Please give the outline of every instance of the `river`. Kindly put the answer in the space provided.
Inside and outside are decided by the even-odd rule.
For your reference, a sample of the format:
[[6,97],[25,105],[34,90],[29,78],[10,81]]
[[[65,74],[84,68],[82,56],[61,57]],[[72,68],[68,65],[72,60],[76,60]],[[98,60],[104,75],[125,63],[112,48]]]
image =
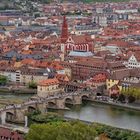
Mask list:
[[112,126],[120,128],[128,129],[140,132],[140,112],[126,109],[120,109],[115,107],[109,106],[111,105],[106,105],[95,103],[90,103],[85,105],[74,107],[72,107],[70,111],[65,111],[63,116],[71,118],[78,119],[91,122],[97,122]]
[[23,94],[15,95],[11,93],[5,93],[7,94],[2,93],[4,94],[1,93],[0,95],[0,99],[17,99],[25,101],[26,100],[32,96],[34,95],[32,94]]

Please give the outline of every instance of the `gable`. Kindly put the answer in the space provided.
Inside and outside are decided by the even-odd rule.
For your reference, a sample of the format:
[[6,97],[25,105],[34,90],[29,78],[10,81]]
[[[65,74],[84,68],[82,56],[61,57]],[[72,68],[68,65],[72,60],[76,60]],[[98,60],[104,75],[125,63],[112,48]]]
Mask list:
[[137,60],[135,56],[133,54],[129,59],[128,61],[132,63],[137,63]]
[[69,36],[66,42],[69,43],[74,43],[74,42],[71,36]]

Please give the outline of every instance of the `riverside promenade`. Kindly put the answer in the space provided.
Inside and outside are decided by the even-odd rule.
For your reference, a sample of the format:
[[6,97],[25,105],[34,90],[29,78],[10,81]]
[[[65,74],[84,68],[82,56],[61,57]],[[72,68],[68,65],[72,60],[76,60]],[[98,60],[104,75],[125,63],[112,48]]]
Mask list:
[[92,102],[96,102],[97,103],[109,105],[113,107],[113,106],[116,107],[120,108],[125,109],[133,110],[140,111],[140,106],[136,106],[132,104],[124,103],[118,103],[106,101],[98,100],[92,100]]

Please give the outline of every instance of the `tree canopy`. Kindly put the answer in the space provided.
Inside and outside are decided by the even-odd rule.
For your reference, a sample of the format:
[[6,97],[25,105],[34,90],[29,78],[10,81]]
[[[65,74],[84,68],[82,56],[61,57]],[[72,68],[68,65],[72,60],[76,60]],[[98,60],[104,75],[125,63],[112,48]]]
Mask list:
[[0,75],[0,85],[5,85],[7,82],[7,77],[6,76]]
[[62,116],[61,116],[58,114],[53,112],[49,112],[45,114],[41,114],[40,112],[36,113],[32,113],[28,114],[29,125],[36,123],[38,124],[38,123],[42,124],[40,123],[45,123],[56,122],[65,121]]
[[128,96],[132,96],[136,98],[136,99],[140,99],[140,88],[138,87],[130,87],[126,90],[122,90],[122,94],[125,94],[123,95],[130,97]]
[[28,87],[32,89],[36,89],[37,87],[37,83],[33,81],[32,81],[28,83]]
[[45,124],[35,124],[31,125],[29,132],[26,137],[26,140],[94,140],[98,137],[99,139],[97,140],[140,140],[140,135],[139,133],[128,130],[121,129],[112,127],[111,126],[103,125],[98,123],[88,124],[78,121],[70,121],[68,122],[53,122]]
[[78,121],[76,122],[60,122],[44,124],[33,124],[31,127],[27,136],[27,140],[95,140],[96,135],[97,137],[97,132],[91,126]]

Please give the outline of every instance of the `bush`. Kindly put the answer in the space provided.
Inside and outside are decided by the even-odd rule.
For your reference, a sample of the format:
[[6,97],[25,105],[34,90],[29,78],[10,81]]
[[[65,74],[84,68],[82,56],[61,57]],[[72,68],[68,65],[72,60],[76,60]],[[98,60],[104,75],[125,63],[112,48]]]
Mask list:
[[0,75],[0,85],[6,85],[7,81],[7,77],[2,75]]
[[56,113],[49,113],[45,114],[37,113],[38,114],[33,113],[35,114],[30,114],[28,115],[29,121],[29,125],[36,123],[43,123],[58,122],[64,122],[64,120],[61,116]]
[[29,82],[28,87],[32,89],[37,89],[37,83],[33,81],[31,82]]
[[86,124],[79,121],[75,121],[77,122],[59,122],[55,123],[41,124],[36,124],[32,125],[27,136],[27,140],[95,140],[95,138],[97,134],[95,130],[93,128]]
[[134,96],[130,95],[129,97],[128,95],[128,102],[131,103],[135,102],[135,100],[136,100]]

